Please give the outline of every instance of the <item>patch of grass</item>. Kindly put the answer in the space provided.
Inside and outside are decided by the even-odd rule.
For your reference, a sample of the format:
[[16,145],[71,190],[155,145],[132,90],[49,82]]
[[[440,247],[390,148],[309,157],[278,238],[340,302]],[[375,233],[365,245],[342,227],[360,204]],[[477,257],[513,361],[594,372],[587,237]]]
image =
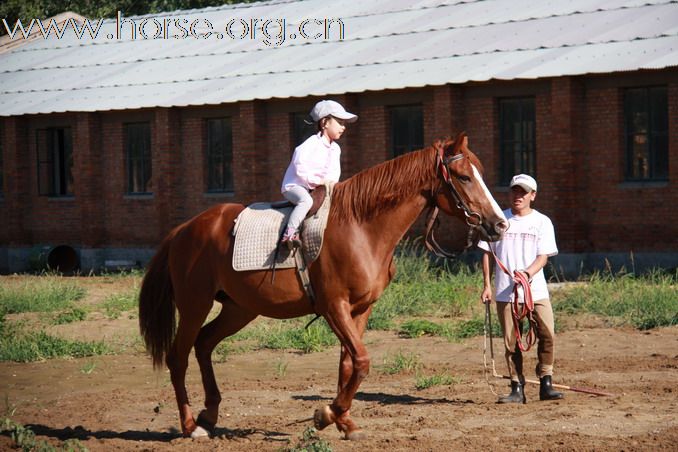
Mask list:
[[89,362],[82,366],[80,370],[83,374],[89,375],[94,371],[96,367],[96,363],[92,362]]
[[0,421],[0,434],[8,435],[15,444],[15,448],[25,451],[40,452],[46,452],[67,451],[72,452],[81,451],[83,452],[88,450],[76,439],[69,439],[60,444],[58,447],[54,446],[46,441],[37,439],[34,432],[30,429],[14,421],[7,417]]
[[72,341],[49,335],[43,331],[22,331],[19,325],[4,325],[0,333],[0,361],[31,362],[60,357],[83,357],[107,354],[112,352],[107,344],[102,341],[92,342]]
[[278,359],[275,364],[276,372],[276,376],[280,377],[284,377],[287,373],[288,366],[288,362],[282,359]]
[[429,388],[435,386],[447,386],[460,383],[461,379],[448,374],[436,374],[428,376],[419,376],[416,378],[415,385],[416,389],[421,390]]
[[388,354],[384,357],[382,365],[378,366],[378,370],[385,374],[392,375],[402,373],[415,373],[421,366],[420,359],[418,355],[411,353],[407,353],[400,350],[393,354]]
[[53,319],[52,323],[56,325],[66,324],[73,323],[79,321],[83,321],[87,315],[87,311],[81,308],[77,307],[73,307],[60,313]]
[[[393,330],[396,324],[393,313],[391,313],[384,309],[377,308],[373,310],[368,319],[367,328],[369,330]],[[379,303],[376,305],[379,306]]]
[[280,449],[281,452],[332,452],[332,448],[329,443],[320,437],[317,430],[312,427],[308,427],[304,432],[295,446],[287,447]]
[[[484,318],[478,317],[474,317],[470,319],[457,322],[451,332],[451,338],[458,340],[473,337],[485,335],[485,323]],[[498,322],[494,321],[492,325],[492,335],[495,337],[502,337],[501,328]]]
[[482,285],[482,273],[470,269],[464,265],[441,260],[432,260],[429,255],[417,241],[406,242],[399,247],[395,257],[396,275],[375,306],[368,324],[368,329],[391,329],[395,323],[393,319],[406,316],[457,316],[468,312],[472,305],[477,302],[479,289]]
[[445,336],[445,328],[444,326],[425,319],[411,319],[413,320],[408,320],[402,323],[398,332],[400,336],[408,338],[417,338],[425,335],[438,336]]
[[323,319],[319,319],[307,328],[303,326],[294,327],[290,329],[284,328],[278,329],[271,334],[260,339],[260,343],[264,348],[279,349],[295,349],[307,353],[320,351],[330,346],[338,344],[338,340],[335,335]]
[[50,276],[29,277],[19,284],[10,284],[0,287],[0,304],[3,308],[5,313],[38,312],[51,312],[69,307],[71,303],[84,297],[86,290],[75,283],[63,277],[50,275]]
[[[455,322],[436,323],[425,319],[413,319],[405,321],[400,325],[399,334],[404,337],[411,338],[416,338],[426,335],[443,337],[449,340],[459,340],[471,337],[480,336],[484,335],[484,318],[474,317],[468,320],[463,320]],[[501,327],[495,320],[492,324],[492,335],[495,337],[501,337]]]
[[317,430],[313,427],[308,427],[303,433],[301,438],[295,446],[279,449],[283,452],[332,452],[331,444],[319,437]]
[[138,295],[139,289],[135,286],[134,288],[126,292],[113,294],[107,297],[101,305],[102,308],[107,318],[113,320],[117,319],[125,312],[130,312],[131,316],[135,316],[138,305]]
[[628,324],[642,330],[663,326],[678,325],[678,271],[674,274],[657,270],[642,276],[628,274],[594,273],[585,284],[560,291],[554,295],[553,305],[557,313],[572,314],[589,313],[616,319],[618,324]]
[[306,328],[307,323],[315,317],[310,315],[301,318],[282,320],[269,319],[263,318],[259,319],[236,334],[225,339],[215,347],[214,354],[214,361],[224,361],[230,354],[246,352],[263,348],[297,350],[307,353],[317,352],[338,344],[338,340],[323,318],[318,319]]

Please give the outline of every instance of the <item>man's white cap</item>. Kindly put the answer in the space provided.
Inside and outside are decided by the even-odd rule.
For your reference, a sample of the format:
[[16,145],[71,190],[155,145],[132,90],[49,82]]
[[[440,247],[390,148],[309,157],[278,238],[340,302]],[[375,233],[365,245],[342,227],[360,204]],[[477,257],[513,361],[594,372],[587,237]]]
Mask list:
[[526,174],[518,174],[513,177],[510,183],[510,187],[519,186],[523,188],[526,192],[537,191],[537,184],[536,180],[532,177]]
[[321,100],[313,108],[310,113],[311,118],[316,122],[323,118],[331,115],[336,118],[343,119],[349,123],[353,123],[358,119],[357,115],[347,112],[342,105],[335,101],[329,100]]

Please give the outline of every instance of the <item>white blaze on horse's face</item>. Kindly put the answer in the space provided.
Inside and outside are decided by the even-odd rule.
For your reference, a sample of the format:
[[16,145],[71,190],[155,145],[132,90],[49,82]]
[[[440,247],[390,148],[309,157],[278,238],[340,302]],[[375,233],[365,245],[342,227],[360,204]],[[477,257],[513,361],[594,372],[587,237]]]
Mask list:
[[471,164],[474,176],[478,183],[481,187],[486,197],[490,203],[496,216],[498,217],[508,224],[507,220],[502,210],[499,206],[495,199],[491,194],[489,190],[484,182],[483,178],[480,173],[477,169],[475,165]]

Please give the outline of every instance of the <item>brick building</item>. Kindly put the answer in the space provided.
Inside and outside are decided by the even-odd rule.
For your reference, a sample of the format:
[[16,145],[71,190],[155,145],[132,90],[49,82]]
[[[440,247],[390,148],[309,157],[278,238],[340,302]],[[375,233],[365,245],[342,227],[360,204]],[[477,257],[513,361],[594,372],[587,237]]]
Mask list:
[[[330,5],[314,1],[274,1],[104,21],[97,39],[76,38],[68,29],[61,39],[31,38],[0,53],[0,271],[22,271],[46,256],[65,265],[72,260],[85,270],[120,261],[146,262],[163,236],[174,226],[216,203],[280,199],[279,185],[294,146],[308,134],[302,119],[317,99],[334,98],[361,117],[342,138],[342,179],[401,153],[427,145],[436,138],[464,130],[485,167],[485,178],[499,203],[505,206],[508,180],[514,172],[531,172],[541,184],[535,207],[553,219],[561,252],[555,264],[569,275],[609,260],[614,266],[678,266],[678,33],[678,5],[668,1],[627,1],[611,7],[606,1],[586,0],[543,6],[541,2],[500,0],[412,6],[405,2],[336,2]],[[222,38],[143,39],[159,32],[163,23],[196,24],[201,33],[216,33],[218,23],[233,25]],[[252,26],[246,38],[242,33],[253,18],[271,19],[259,32],[284,17],[286,42],[256,41]],[[439,238],[449,242],[460,226],[444,219]],[[334,22],[304,19],[309,9],[316,18],[334,17]],[[290,30],[304,33],[305,41],[292,41]],[[336,33],[314,38],[324,30]]]

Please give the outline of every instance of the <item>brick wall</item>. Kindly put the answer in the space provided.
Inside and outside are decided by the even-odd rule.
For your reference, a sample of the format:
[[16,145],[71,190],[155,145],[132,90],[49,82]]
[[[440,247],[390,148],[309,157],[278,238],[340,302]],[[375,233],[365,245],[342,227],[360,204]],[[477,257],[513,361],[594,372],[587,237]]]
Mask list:
[[[309,110],[319,98],[242,102],[227,105],[183,108],[161,108],[133,111],[22,116],[2,119],[2,149],[4,153],[5,195],[0,201],[0,243],[6,246],[29,246],[61,243],[90,248],[125,247],[154,248],[169,229],[217,203],[281,199],[279,186],[294,147],[292,113]],[[470,147],[484,163],[486,182],[503,208],[507,205],[507,189],[497,185],[499,164],[497,102],[499,97],[530,95],[536,98],[537,132],[537,176],[540,186],[536,207],[554,220],[561,252],[678,251],[678,211],[675,207],[678,196],[678,86],[675,69],[652,73],[656,82],[669,85],[669,183],[631,184],[623,181],[623,87],[648,84],[647,73],[618,76],[577,77],[530,81],[471,83],[461,86],[444,86],[388,92],[327,96],[339,101],[361,118],[349,127],[342,140],[342,179],[391,157],[388,106],[416,102],[424,105],[424,134],[426,142],[464,130],[469,134]],[[75,196],[67,199],[38,196],[35,130],[51,126],[69,126],[73,132]],[[233,127],[235,192],[206,194],[205,154],[206,140],[205,118],[230,117]],[[126,195],[123,124],[140,121],[150,122],[153,172],[150,195]],[[438,235],[442,242],[460,234],[459,222],[447,219]]]

